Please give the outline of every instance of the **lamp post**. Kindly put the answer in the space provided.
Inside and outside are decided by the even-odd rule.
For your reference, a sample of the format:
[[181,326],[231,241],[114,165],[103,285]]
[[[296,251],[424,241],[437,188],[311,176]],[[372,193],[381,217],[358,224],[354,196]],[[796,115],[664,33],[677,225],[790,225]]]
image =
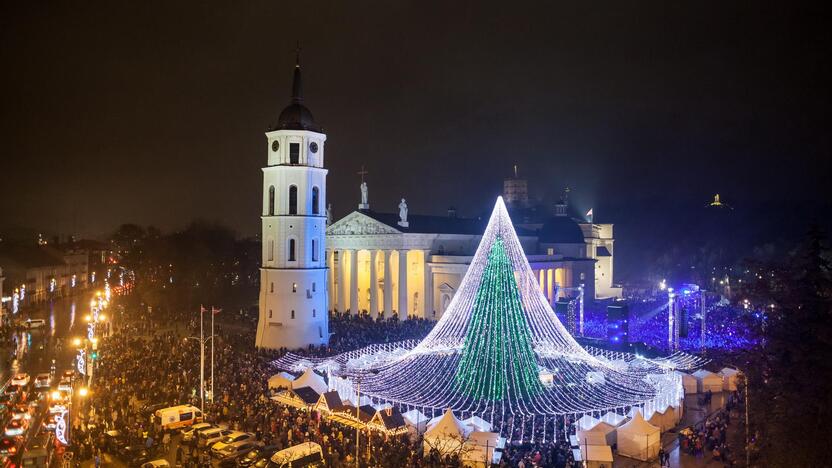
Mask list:
[[[200,343],[200,409],[204,416],[205,378],[204,374],[205,350],[205,345],[208,340],[211,340],[213,345],[213,328],[212,331],[212,336],[204,337],[203,316],[205,309],[200,306],[200,337],[186,337],[185,340],[194,340]],[[212,396],[212,402],[213,400],[213,394]]]

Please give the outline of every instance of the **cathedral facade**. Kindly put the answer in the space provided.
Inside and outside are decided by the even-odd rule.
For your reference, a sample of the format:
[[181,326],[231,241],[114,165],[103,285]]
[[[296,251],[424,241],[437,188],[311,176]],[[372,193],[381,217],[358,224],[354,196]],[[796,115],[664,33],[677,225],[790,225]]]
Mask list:
[[[361,200],[356,210],[333,223],[326,208],[326,170],[324,166],[324,145],[327,137],[303,102],[300,62],[294,69],[292,101],[281,113],[277,125],[267,133],[267,165],[263,169],[261,286],[256,346],[264,348],[297,348],[328,343],[328,312],[369,314],[373,317],[424,318],[438,321],[448,307],[467,270],[487,224],[486,218],[461,218],[451,209],[447,216],[409,215],[405,199],[400,201],[398,214],[373,211],[369,205],[367,183],[361,183]],[[531,267],[537,274],[543,295],[553,304],[559,299],[581,295],[587,300],[621,297],[621,289],[613,285],[613,226],[570,217],[567,196],[550,211],[529,204],[526,181],[517,177],[516,173],[504,182],[504,197]]]
[[[371,210],[367,199],[363,199],[358,209],[327,227],[327,252],[329,309],[336,312],[367,313],[374,317],[417,317],[437,320],[443,315],[460,284],[478,245],[487,221],[483,218],[460,218],[450,209],[447,216],[411,215],[404,213],[382,213]],[[586,300],[621,297],[621,290],[613,284],[613,226],[576,220],[568,214],[568,206],[565,200],[556,205],[550,216],[532,220],[522,220],[522,196],[519,204],[513,197],[518,180],[506,179],[503,195],[517,211],[519,219],[514,219],[520,241],[527,255],[530,266],[538,276],[543,294],[553,305],[557,300],[582,294]]]

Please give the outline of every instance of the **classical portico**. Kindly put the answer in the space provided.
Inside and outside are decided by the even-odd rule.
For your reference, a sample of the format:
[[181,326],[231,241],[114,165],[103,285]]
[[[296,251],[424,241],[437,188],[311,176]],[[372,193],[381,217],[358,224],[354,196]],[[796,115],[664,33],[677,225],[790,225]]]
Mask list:
[[[365,211],[354,211],[327,228],[327,256],[331,281],[329,292],[330,309],[339,313],[360,311],[376,318],[398,316],[400,320],[412,317],[439,319],[449,305],[470,263],[481,234],[480,220],[421,216],[411,216],[407,228],[397,223],[395,215]],[[581,275],[591,274],[595,262],[584,258],[569,258],[553,252],[551,255],[528,255],[529,264],[538,276],[543,294],[552,305],[560,297],[568,296],[567,289],[577,287],[581,282]],[[533,236],[521,236],[520,241],[531,251],[536,248],[537,239]],[[418,230],[445,231],[437,233],[413,232]]]

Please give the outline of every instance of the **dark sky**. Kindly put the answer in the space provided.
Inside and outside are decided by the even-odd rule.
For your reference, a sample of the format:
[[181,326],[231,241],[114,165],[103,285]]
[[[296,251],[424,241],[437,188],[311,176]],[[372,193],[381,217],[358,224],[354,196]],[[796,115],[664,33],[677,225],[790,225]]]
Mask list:
[[137,1],[5,2],[0,9],[0,120],[3,226],[28,226],[51,231],[97,234],[128,221],[172,229],[196,217],[222,221],[245,236],[259,231],[261,168],[266,162],[265,130],[288,102],[295,41],[301,40],[306,103],[328,133],[326,160],[330,201],[338,217],[353,209],[359,198],[357,169],[366,164],[372,208],[394,212],[399,197],[406,197],[413,213],[443,213],[450,204],[468,216],[489,208],[514,163],[529,179],[533,194],[551,202],[565,185],[572,187],[576,204],[596,207],[596,218],[657,203],[703,203],[717,191],[736,204],[786,200],[797,202],[825,200],[830,172],[829,18],[795,2],[620,2],[585,2],[579,7],[540,2],[419,2],[226,1],[222,2]]

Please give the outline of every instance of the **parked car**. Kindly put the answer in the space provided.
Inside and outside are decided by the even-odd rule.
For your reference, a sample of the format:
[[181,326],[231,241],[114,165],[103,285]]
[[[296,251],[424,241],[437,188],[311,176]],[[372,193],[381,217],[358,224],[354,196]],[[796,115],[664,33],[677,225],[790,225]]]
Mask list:
[[25,373],[19,373],[15,374],[11,380],[11,384],[16,385],[21,387],[25,387],[29,385],[30,379],[29,374]]
[[6,424],[4,432],[6,436],[19,436],[24,434],[27,430],[29,425],[28,420],[24,419],[12,419]]
[[51,385],[51,377],[49,373],[41,373],[36,376],[35,381],[35,389],[48,389]]
[[279,448],[275,445],[268,445],[270,446],[255,447],[243,456],[239,458],[237,462],[239,466],[244,467],[253,466],[259,459],[265,459],[268,463],[269,459]]
[[34,411],[31,406],[25,403],[19,403],[11,408],[11,417],[14,419],[24,419],[31,420]]
[[251,451],[253,449],[262,445],[262,443],[256,440],[252,437],[223,445],[223,446],[218,449],[212,448],[212,456],[220,460],[224,460],[235,459],[244,455]]
[[198,423],[189,427],[182,429],[182,441],[187,442],[193,440],[196,435],[205,430],[216,427],[209,423]]
[[24,392],[21,386],[11,383],[5,388],[5,389],[3,393],[6,394],[15,394],[20,395]]
[[116,430],[111,430],[105,432],[103,436],[104,440],[103,448],[105,452],[109,453],[114,454],[118,453],[118,449],[125,445],[126,445],[126,438],[120,431]]
[[235,444],[233,443],[254,439],[254,435],[252,434],[240,431],[234,431],[227,435],[211,446],[211,456],[216,455],[228,445]]
[[62,376],[57,387],[59,391],[66,392],[71,392],[72,390],[72,382],[71,378],[64,376]]
[[168,461],[164,459],[156,459],[158,460],[153,460],[145,463],[140,467],[142,468],[158,468],[169,467],[170,465]]
[[220,441],[224,437],[235,431],[229,429],[216,428],[207,430],[199,434],[197,440],[197,445],[200,447],[211,447],[215,443]]
[[4,393],[0,396],[0,410],[3,410],[12,406],[19,401],[19,396],[14,393],[10,394]]
[[36,329],[42,328],[46,326],[46,321],[43,319],[32,319],[30,318],[22,323],[23,328],[31,330]]
[[130,466],[139,466],[148,462],[151,458],[151,456],[147,449],[141,446],[125,446],[118,451],[118,456]]

